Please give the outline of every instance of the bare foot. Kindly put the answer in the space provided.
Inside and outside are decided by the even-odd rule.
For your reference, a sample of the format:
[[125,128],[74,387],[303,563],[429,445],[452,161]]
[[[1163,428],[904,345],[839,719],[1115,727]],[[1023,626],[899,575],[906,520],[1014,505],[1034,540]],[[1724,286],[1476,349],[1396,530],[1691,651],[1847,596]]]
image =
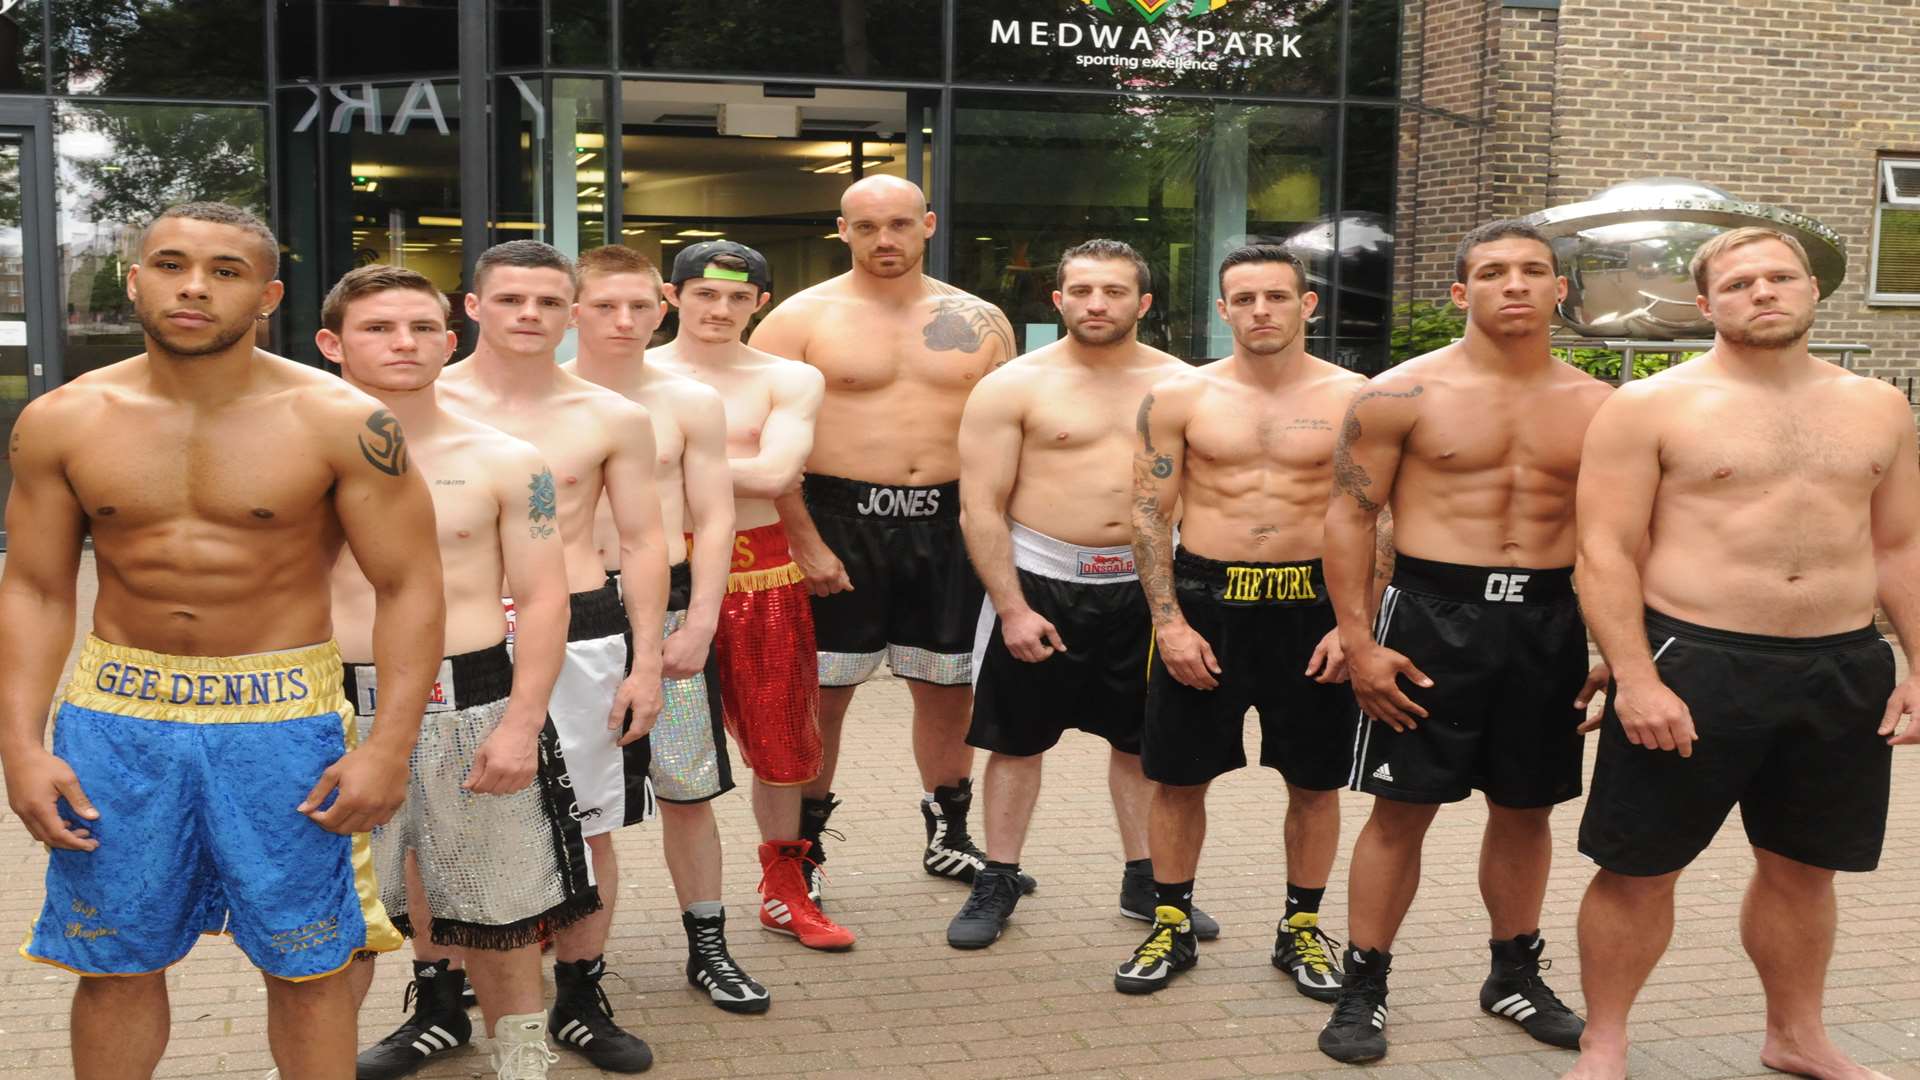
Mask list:
[[1573,1068],[1561,1080],[1626,1080],[1628,1075],[1625,1046],[1617,1048],[1604,1049],[1598,1048],[1584,1048]]
[[1855,1063],[1831,1041],[1823,1037],[1817,1045],[1806,1047],[1795,1046],[1769,1033],[1760,1057],[1762,1065],[1774,1071],[1821,1080],[1893,1080],[1885,1074]]

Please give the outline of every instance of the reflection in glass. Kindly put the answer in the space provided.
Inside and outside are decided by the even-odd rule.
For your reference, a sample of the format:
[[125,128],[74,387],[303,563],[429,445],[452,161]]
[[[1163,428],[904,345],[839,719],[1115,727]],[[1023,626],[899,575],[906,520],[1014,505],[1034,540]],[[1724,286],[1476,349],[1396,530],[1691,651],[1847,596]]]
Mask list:
[[40,92],[44,90],[42,43],[44,37],[41,0],[20,0],[0,10],[0,91]]
[[324,23],[327,69],[323,74],[328,81],[357,76],[385,76],[457,72],[459,65],[459,0],[407,0],[403,3],[391,3],[387,0],[325,0]]
[[1155,303],[1140,325],[1141,339],[1193,361],[1230,352],[1231,333],[1213,313],[1216,266],[1229,249],[1246,241],[1282,239],[1332,211],[1333,109],[1315,106],[1265,106],[1147,97],[1062,99],[961,92],[956,97],[952,215],[953,283],[1001,305],[1022,335],[1022,350],[1053,340],[1060,330],[1051,297],[1059,251],[1096,235],[1126,241],[1139,250],[1153,268]]
[[[681,246],[721,236],[762,250],[773,269],[775,300],[845,271],[850,262],[834,228],[840,195],[857,177],[880,173],[918,180],[924,176],[926,155],[914,163],[906,140],[908,125],[929,126],[928,108],[901,92],[820,88],[803,98],[766,98],[758,85],[630,81],[622,85],[622,161],[624,197],[621,242],[667,267]],[[719,134],[720,111],[736,103],[786,111],[793,137],[749,137]],[[670,337],[676,325],[670,321],[661,333]]]
[[1398,94],[1401,56],[1401,11],[1404,0],[1351,0],[1348,92],[1354,95],[1392,97]]
[[611,38],[611,10],[609,0],[548,0],[551,64],[557,67],[605,67],[609,65]]
[[53,0],[54,64],[69,93],[176,97],[264,99],[266,74],[265,6],[255,0]]
[[69,378],[142,352],[145,344],[125,292],[125,270],[137,258],[139,237],[146,222],[161,208],[188,200],[221,201],[243,206],[264,217],[267,210],[265,112],[261,108],[138,104],[93,104],[67,101],[56,103],[54,140],[59,206],[59,276],[65,315],[64,375]]
[[791,0],[616,0],[622,4],[622,68],[634,70],[940,78],[942,35],[940,0],[836,0],[832,3],[797,3]]
[[542,102],[540,78],[509,75],[496,81],[495,98],[500,146],[519,149],[501,153],[497,160],[495,242],[523,238],[544,238],[571,255],[605,243],[607,214],[606,83],[601,79],[563,78],[551,80],[551,101]]
[[[8,456],[13,426],[27,400],[29,364],[25,330],[26,316],[24,289],[26,270],[20,216],[20,144],[16,141],[0,141],[0,515],[3,515],[13,476]],[[4,540],[4,525],[0,523],[0,541]]]
[[[407,84],[352,88],[354,104],[345,116],[336,108],[325,134],[325,171],[321,180],[327,239],[326,286],[355,266],[382,263],[407,267],[428,276],[450,299],[458,319],[462,281],[461,202],[459,148],[460,98],[457,81],[416,80]],[[382,119],[367,123],[368,114]]]
[[1341,288],[1333,360],[1371,375],[1385,368],[1390,349],[1393,261],[1393,223],[1398,116],[1393,109],[1355,107],[1347,110],[1346,159],[1342,205],[1346,210],[1337,221],[1337,246],[1341,260]]
[[319,0],[276,0],[278,6],[276,24],[278,63],[277,79],[280,83],[313,81],[318,77],[316,12]]

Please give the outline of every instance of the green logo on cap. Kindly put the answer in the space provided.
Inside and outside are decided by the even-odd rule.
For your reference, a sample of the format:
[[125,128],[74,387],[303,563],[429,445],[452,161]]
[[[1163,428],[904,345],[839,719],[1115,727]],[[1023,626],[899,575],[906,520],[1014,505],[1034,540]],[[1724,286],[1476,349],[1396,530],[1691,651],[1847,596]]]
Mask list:
[[703,278],[740,282],[752,282],[749,272],[732,270],[711,265],[707,265],[702,272]]

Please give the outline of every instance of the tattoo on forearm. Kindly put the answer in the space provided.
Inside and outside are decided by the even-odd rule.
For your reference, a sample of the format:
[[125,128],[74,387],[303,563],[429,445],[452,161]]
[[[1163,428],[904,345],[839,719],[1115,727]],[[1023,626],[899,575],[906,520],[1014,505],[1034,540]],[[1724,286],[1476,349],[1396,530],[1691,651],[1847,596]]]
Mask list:
[[1152,476],[1159,479],[1165,479],[1172,474],[1173,464],[1171,457],[1157,452],[1152,444],[1150,434],[1150,414],[1154,401],[1154,396],[1150,391],[1143,398],[1138,411],[1136,420],[1137,428],[1146,456],[1151,460],[1149,465]]
[[1150,615],[1156,624],[1169,620],[1177,611],[1171,571],[1171,524],[1161,506],[1158,492],[1159,482],[1166,477],[1158,472],[1150,449],[1136,454],[1133,483],[1132,544],[1138,577],[1149,606]]
[[1393,520],[1390,511],[1383,511],[1376,524],[1376,538],[1375,579],[1383,581],[1390,581],[1393,575],[1396,558]]
[[933,319],[923,329],[923,337],[928,348],[935,351],[977,352],[989,342],[997,342],[1001,347],[1003,357],[1010,360],[1015,354],[1011,327],[992,305],[963,293],[937,301]]
[[557,521],[557,498],[555,482],[550,469],[544,469],[531,477],[528,505],[529,532],[532,539],[545,539],[554,535],[555,527],[551,523]]
[[1367,489],[1374,483],[1367,470],[1352,458],[1352,445],[1362,436],[1362,428],[1357,415],[1358,406],[1369,400],[1379,397],[1412,398],[1423,393],[1424,385],[1416,385],[1409,390],[1401,392],[1371,391],[1357,395],[1346,412],[1336,445],[1333,464],[1333,478],[1337,489],[1353,498],[1362,510],[1371,513],[1380,511],[1381,505],[1368,496]]
[[373,438],[363,433],[359,438],[359,446],[366,461],[376,469],[391,476],[398,476],[407,472],[408,458],[405,437],[396,418],[388,410],[380,409],[369,416],[364,425]]

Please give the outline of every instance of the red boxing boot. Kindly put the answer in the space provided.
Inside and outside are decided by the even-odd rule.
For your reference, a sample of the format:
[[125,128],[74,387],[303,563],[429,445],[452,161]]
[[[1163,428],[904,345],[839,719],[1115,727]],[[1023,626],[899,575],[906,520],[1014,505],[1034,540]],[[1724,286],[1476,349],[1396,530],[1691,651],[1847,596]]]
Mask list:
[[810,845],[805,839],[762,843],[758,852],[764,871],[760,889],[763,900],[760,911],[760,923],[767,929],[794,936],[806,947],[826,951],[843,951],[851,948],[856,940],[854,934],[831,921],[809,897],[805,872]]

